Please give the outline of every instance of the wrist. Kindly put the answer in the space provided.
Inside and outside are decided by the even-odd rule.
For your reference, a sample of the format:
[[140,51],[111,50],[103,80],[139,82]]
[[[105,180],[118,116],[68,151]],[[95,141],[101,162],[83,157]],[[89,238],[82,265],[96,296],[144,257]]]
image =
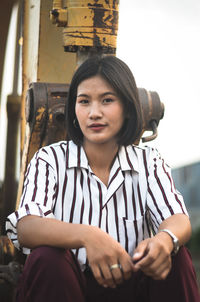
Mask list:
[[173,232],[167,229],[161,229],[157,232],[160,233],[166,234],[171,241],[172,250],[172,254],[177,254],[178,251],[180,246],[179,244],[179,240],[178,239]]
[[85,247],[90,243],[92,239],[94,239],[97,234],[97,233],[99,229],[98,227],[90,225],[81,225],[83,226],[81,236],[80,236],[81,238],[82,246]]
[[156,237],[160,240],[158,241],[162,241],[169,252],[170,255],[173,251],[173,244],[172,240],[168,234],[163,232],[158,232],[156,235]]

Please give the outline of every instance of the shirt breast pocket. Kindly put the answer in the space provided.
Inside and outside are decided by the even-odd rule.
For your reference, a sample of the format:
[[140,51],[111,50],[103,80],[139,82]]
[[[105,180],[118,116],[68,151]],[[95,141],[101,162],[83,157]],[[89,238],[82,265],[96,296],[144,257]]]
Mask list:
[[135,220],[129,220],[124,218],[126,217],[119,218],[119,232],[120,242],[121,244],[132,257],[133,255],[134,249],[135,249],[139,242],[143,240],[144,236],[144,217],[142,216]]

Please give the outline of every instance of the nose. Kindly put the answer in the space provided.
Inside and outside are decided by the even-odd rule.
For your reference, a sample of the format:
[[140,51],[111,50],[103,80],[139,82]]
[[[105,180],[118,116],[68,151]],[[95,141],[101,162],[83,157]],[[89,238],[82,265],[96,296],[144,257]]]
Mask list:
[[102,113],[101,106],[98,102],[93,102],[90,107],[89,116],[90,119],[97,119],[102,117]]

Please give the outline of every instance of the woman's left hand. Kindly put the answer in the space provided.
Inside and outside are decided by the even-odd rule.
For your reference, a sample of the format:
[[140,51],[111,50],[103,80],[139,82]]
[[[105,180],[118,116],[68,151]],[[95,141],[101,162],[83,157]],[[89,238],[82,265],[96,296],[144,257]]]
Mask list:
[[133,258],[134,266],[134,271],[142,270],[145,274],[151,277],[156,280],[164,280],[167,276],[171,269],[171,253],[173,249],[173,244],[172,240],[169,235],[163,232],[160,232],[152,238],[146,239],[139,243],[137,247],[134,252]]

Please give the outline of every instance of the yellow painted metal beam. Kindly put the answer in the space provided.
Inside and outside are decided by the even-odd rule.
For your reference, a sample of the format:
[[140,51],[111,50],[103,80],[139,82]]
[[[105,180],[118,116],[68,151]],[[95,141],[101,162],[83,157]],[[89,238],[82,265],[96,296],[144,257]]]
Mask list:
[[23,36],[21,40],[23,40],[23,47],[22,70],[23,76],[22,81],[23,91],[22,89],[21,118],[21,171],[19,188],[18,193],[18,200],[20,195],[23,184],[23,180],[27,162],[29,159],[29,150],[35,150],[35,140],[31,138],[30,127],[25,118],[26,94],[30,83],[35,82],[64,83],[69,83],[76,66],[76,54],[64,52],[62,38],[62,29],[53,25],[49,17],[49,13],[52,8],[52,0],[23,0],[23,17],[24,15],[23,24]]
[[51,18],[53,22],[57,24],[57,26],[63,26],[63,37],[64,47],[66,51],[88,50],[88,48],[92,48],[103,49],[103,53],[111,53],[115,54],[116,50],[116,45],[118,25],[118,12],[119,0],[90,0],[92,1],[84,0],[65,0],[65,8],[62,7],[62,1],[53,1],[53,9],[51,12]]
[[31,82],[69,83],[70,81],[76,65],[76,55],[71,53],[65,53],[63,49],[62,36],[62,29],[54,26],[49,19],[49,13],[52,8],[52,0],[24,0],[24,9],[23,32],[23,81],[22,104],[22,125],[21,146],[23,150],[25,139],[25,106],[26,92]]

